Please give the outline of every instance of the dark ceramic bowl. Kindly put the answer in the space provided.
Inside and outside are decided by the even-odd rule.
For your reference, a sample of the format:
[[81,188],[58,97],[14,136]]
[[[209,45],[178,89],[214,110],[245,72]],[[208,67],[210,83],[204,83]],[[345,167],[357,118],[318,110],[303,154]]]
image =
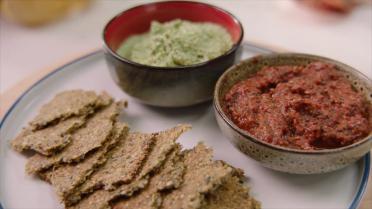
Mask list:
[[[337,61],[322,57],[304,54],[286,53],[281,54],[272,54],[254,57],[243,61],[227,70],[220,78],[217,83],[214,94],[214,101],[215,115],[219,126],[222,131],[240,151],[259,162],[264,166],[272,169],[289,173],[304,174],[312,174],[330,172],[344,167],[356,161],[369,152],[372,146],[372,131],[368,136],[353,144],[341,148],[307,151],[287,148],[271,144],[260,140],[250,134],[246,131],[237,127],[223,111],[223,98],[226,93],[232,86],[238,82],[246,79],[254,74],[264,66],[293,65],[303,65],[315,61],[320,61],[333,64],[350,82],[354,86],[356,90],[362,93],[370,104],[372,103],[372,82],[363,74],[351,67]],[[369,119],[372,120],[372,114]]]
[[[197,2],[169,1],[167,2],[160,2],[141,5],[122,12],[109,21],[104,29],[103,36],[105,47],[105,56],[112,76],[114,80],[125,92],[143,103],[156,106],[169,107],[177,107],[188,106],[204,102],[212,98],[214,86],[217,80],[222,73],[233,64],[237,56],[237,50],[241,43],[243,36],[243,29],[241,24],[236,17],[224,10],[211,5]],[[181,19],[196,22],[210,22],[218,24],[225,28],[230,34],[234,43],[232,48],[224,54],[214,59],[201,63],[184,67],[158,67],[143,65],[129,60],[118,55],[116,51],[122,42],[130,36],[147,32],[152,21],[167,22],[176,19]]]

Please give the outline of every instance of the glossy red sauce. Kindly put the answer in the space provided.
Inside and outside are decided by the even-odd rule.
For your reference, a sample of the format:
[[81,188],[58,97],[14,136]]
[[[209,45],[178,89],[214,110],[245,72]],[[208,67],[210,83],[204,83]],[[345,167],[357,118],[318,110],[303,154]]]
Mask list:
[[298,149],[309,150],[342,147],[353,143],[368,135],[371,131],[371,121],[369,120],[371,112],[371,106],[361,94],[355,91],[349,81],[331,65],[319,62],[315,62],[304,66],[289,66],[265,67],[253,76],[234,85],[224,97],[224,110],[235,124],[259,139],[272,144]]

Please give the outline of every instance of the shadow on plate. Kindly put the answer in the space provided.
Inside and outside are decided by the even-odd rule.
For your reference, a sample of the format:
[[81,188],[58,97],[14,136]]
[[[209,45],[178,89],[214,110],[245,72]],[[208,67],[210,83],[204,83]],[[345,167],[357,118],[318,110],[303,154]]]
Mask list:
[[169,118],[176,118],[187,115],[189,116],[192,115],[196,117],[203,116],[208,110],[208,109],[212,107],[212,101],[208,101],[202,103],[191,106],[186,107],[170,108],[162,107],[158,107],[142,104],[145,108]]

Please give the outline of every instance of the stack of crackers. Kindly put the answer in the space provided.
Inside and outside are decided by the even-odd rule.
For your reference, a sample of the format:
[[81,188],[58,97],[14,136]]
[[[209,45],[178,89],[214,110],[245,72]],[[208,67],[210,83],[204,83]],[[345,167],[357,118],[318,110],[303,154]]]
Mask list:
[[126,124],[118,120],[118,116],[127,103],[114,101],[112,97],[105,93],[97,94],[93,91],[73,90],[57,94],[51,101],[43,106],[39,113],[19,135],[11,141],[12,148],[18,152],[31,151],[35,153],[28,160],[26,167],[26,172],[31,175],[35,175],[48,182],[52,185],[60,201],[69,209],[171,209],[255,209],[260,208],[260,204],[249,195],[248,188],[243,185],[243,172],[222,161],[213,161],[212,150],[201,144],[190,150],[182,150],[181,145],[176,142],[177,138],[192,127],[188,125],[178,125],[170,129],[155,133],[147,133],[131,132]]

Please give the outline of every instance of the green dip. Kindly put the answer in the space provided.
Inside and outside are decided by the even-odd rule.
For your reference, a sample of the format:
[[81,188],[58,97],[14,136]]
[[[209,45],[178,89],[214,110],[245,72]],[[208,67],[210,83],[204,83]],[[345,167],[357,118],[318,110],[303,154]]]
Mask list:
[[191,65],[207,61],[217,57],[225,53],[232,47],[233,43],[230,34],[222,27],[213,23],[197,23],[181,20],[174,20],[169,22],[161,23],[153,21],[149,32],[144,34],[131,36],[123,42],[117,51],[118,54],[132,61],[146,65],[162,67],[174,67]]

